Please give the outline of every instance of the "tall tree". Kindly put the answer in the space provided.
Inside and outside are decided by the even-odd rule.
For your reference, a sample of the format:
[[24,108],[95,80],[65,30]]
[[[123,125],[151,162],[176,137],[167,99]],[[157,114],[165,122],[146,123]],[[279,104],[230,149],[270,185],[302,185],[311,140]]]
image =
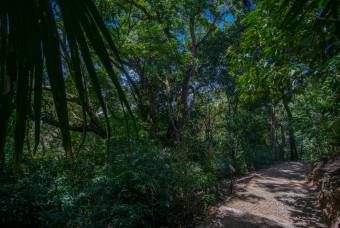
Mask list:
[[[140,116],[150,124],[149,134],[162,138],[165,143],[173,143],[180,140],[183,129],[189,117],[197,94],[207,83],[204,77],[209,78],[204,68],[206,64],[203,52],[209,51],[206,47],[208,41],[218,34],[227,33],[236,16],[243,4],[237,1],[225,1],[221,0],[215,1],[140,1],[136,0],[122,1],[111,1],[111,8],[116,9],[115,13],[109,14],[107,18],[116,24],[112,28],[121,40],[120,51],[124,53],[123,61],[128,72],[126,77],[131,86],[134,98],[138,105]],[[99,5],[109,9],[104,1],[99,1]],[[113,15],[125,15],[113,17]],[[224,43],[225,48],[228,43]]]

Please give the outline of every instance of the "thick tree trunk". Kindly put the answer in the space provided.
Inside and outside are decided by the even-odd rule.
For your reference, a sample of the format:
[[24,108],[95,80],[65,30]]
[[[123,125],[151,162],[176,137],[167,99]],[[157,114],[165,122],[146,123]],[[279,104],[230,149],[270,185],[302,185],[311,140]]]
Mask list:
[[292,123],[293,119],[292,118],[292,114],[289,107],[288,102],[284,100],[283,103],[285,109],[287,114],[288,122],[288,132],[289,136],[290,152],[290,160],[295,161],[299,160],[298,159],[298,155],[296,146],[296,142],[294,132],[292,127]]
[[[181,140],[182,135],[182,131],[186,123],[189,112],[188,100],[189,92],[190,82],[194,74],[195,68],[195,63],[186,70],[182,83],[181,90],[180,99],[178,100],[179,110],[176,117],[175,124],[171,122],[169,124],[167,134],[167,140],[172,144]],[[190,49],[192,57],[195,58],[197,57],[197,43],[195,31],[195,16],[191,16],[189,23],[189,28],[191,40],[191,45]]]
[[189,91],[189,87],[190,81],[193,75],[194,67],[192,67],[186,72],[185,79],[183,80],[181,96],[180,101],[180,110],[177,116],[176,125],[176,141],[180,141],[181,137],[182,130],[187,120],[187,117],[189,112],[188,99]]

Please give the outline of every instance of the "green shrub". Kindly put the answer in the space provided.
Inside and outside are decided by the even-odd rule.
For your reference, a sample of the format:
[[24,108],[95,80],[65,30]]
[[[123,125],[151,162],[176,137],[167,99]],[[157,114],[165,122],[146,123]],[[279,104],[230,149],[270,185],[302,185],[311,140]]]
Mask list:
[[216,200],[219,196],[217,175],[212,172],[206,172],[199,163],[184,160],[181,155],[183,151],[160,149],[156,146],[138,142],[123,146],[114,146],[108,154],[104,151],[97,151],[94,159],[93,153],[86,152],[80,153],[74,164],[48,157],[38,160],[33,164],[27,165],[26,174],[14,183],[7,183],[0,186],[0,221],[2,226],[69,227],[82,227],[86,226],[101,227],[105,226],[120,227],[148,227],[173,226],[191,224],[194,217],[201,213],[203,209]]

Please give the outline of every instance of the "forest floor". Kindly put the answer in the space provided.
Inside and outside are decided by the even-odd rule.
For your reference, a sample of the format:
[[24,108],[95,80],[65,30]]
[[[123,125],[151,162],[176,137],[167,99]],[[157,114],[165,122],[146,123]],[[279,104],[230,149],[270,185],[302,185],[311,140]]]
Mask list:
[[247,181],[240,181],[236,184],[234,194],[218,206],[210,209],[211,217],[209,221],[198,227],[256,228],[265,227],[326,227],[325,225],[320,222],[321,213],[317,206],[315,188],[307,180],[306,175],[308,168],[301,163],[295,162],[286,162],[274,165],[269,168],[256,172],[245,178]]

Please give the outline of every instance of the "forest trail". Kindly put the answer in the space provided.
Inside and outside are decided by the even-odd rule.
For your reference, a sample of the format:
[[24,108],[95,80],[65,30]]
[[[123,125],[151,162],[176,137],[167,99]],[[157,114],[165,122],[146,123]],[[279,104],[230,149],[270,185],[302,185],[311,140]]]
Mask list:
[[245,182],[242,181],[235,185],[235,194],[220,205],[212,210],[214,219],[200,227],[254,228],[261,227],[327,227],[318,220],[321,218],[320,212],[317,208],[316,196],[313,186],[307,183],[306,176],[307,169],[302,163],[296,162],[285,162],[257,172],[249,176],[250,180]]

